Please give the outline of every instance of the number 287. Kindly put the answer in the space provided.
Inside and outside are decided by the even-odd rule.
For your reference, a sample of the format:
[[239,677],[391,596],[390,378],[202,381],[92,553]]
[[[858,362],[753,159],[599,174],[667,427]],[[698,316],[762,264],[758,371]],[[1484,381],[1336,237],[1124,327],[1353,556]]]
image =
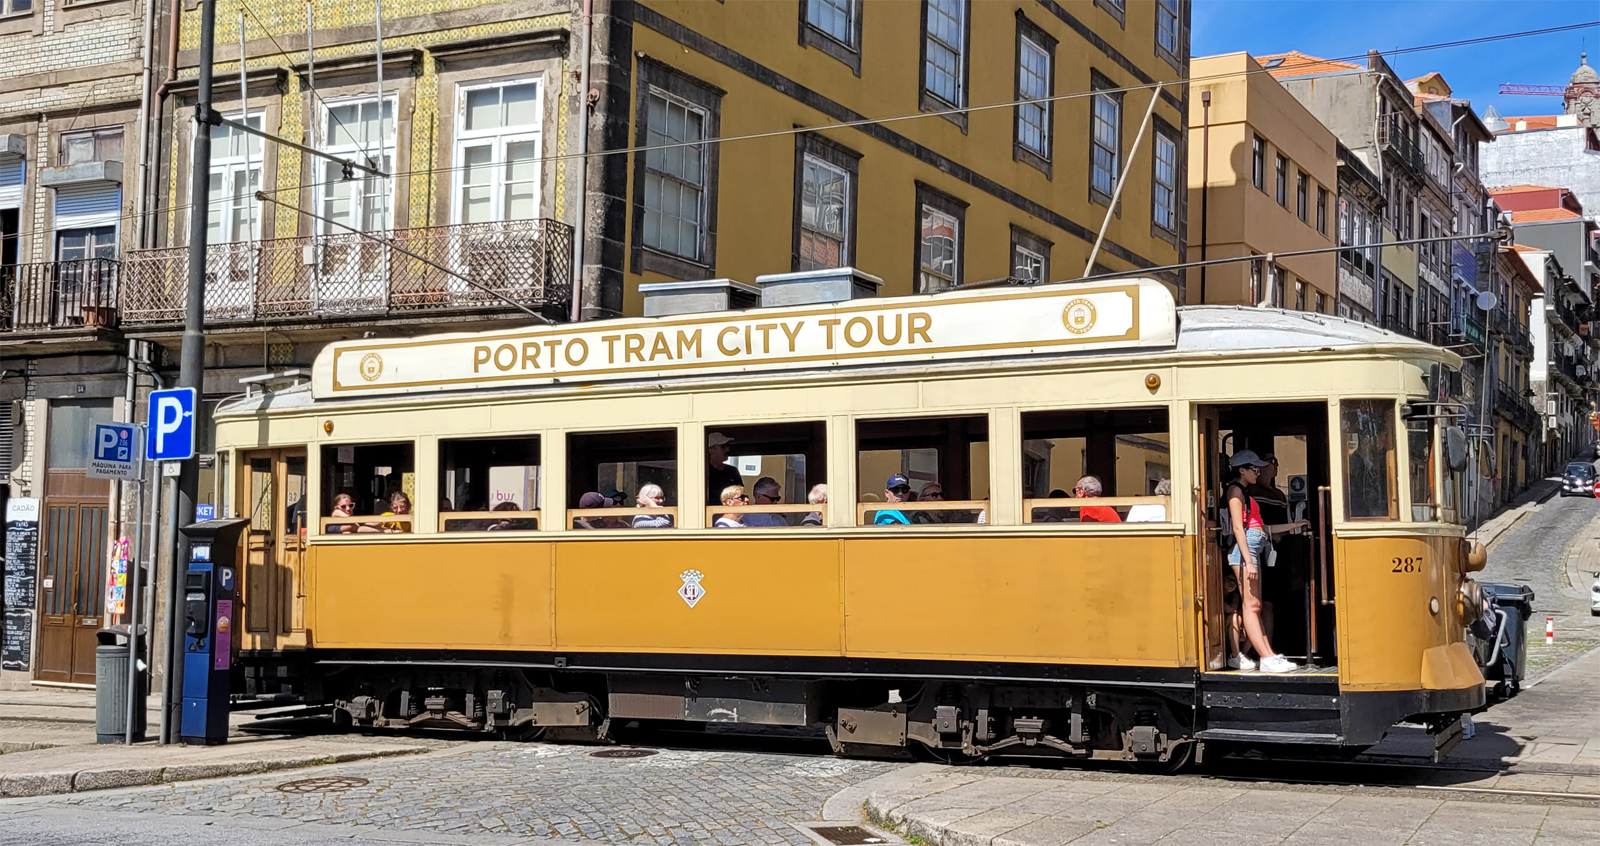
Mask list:
[[1392,573],[1410,573],[1421,572],[1424,567],[1424,558],[1420,557],[1396,557],[1392,559]]

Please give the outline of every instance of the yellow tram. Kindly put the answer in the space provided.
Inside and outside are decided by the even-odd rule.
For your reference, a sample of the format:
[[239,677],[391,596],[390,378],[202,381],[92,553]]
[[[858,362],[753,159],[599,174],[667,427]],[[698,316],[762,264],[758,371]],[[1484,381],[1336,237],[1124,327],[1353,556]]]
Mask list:
[[[240,659],[254,693],[292,688],[348,725],[605,736],[623,720],[823,725],[841,755],[916,749],[967,755],[1012,752],[1179,763],[1206,744],[1347,751],[1371,745],[1399,720],[1424,720],[1447,746],[1463,714],[1484,704],[1483,678],[1463,638],[1480,607],[1456,502],[1462,458],[1428,384],[1461,363],[1453,353],[1365,325],[1318,314],[1238,307],[1177,307],[1160,282],[1135,280],[968,291],[328,345],[309,382],[228,402],[216,413],[216,442],[234,471],[227,513],[247,519]],[[1215,520],[1230,451],[1276,455],[1289,509],[1313,530],[1284,540],[1264,580],[1275,642],[1301,667],[1280,675],[1226,669],[1229,617]],[[722,501],[722,481],[734,479],[764,496]],[[1101,481],[1096,500],[1064,496],[1085,475]]]

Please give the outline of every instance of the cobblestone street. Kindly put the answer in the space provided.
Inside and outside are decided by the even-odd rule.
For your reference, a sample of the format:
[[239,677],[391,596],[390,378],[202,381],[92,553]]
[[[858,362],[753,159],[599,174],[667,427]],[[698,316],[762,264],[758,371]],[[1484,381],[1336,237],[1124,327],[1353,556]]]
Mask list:
[[[1528,678],[1535,680],[1600,646],[1600,617],[1591,616],[1588,598],[1594,571],[1600,571],[1600,502],[1593,498],[1552,496],[1498,541],[1490,551],[1489,565],[1475,577],[1480,581],[1523,584],[1535,590],[1534,617],[1528,621],[1529,657]],[[1547,616],[1554,618],[1557,636],[1555,646],[1545,646],[1544,627]]]

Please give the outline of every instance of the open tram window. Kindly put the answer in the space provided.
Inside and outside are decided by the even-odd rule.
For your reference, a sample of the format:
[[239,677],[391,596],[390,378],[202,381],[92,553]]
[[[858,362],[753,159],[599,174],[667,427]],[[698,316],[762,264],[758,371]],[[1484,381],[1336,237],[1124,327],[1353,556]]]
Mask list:
[[1435,420],[1425,417],[1419,417],[1406,420],[1408,445],[1407,453],[1410,475],[1412,521],[1417,522],[1432,522],[1440,519],[1440,508],[1435,487]]
[[567,435],[567,527],[575,529],[673,528],[678,524],[677,431],[668,430],[628,431]]
[[857,421],[857,521],[859,525],[933,525],[985,523],[988,508],[989,484],[988,417],[977,415],[933,418],[917,417]]
[[[1167,408],[1138,408],[1130,409],[1042,411],[1021,414],[1023,446],[1022,450],[1023,518],[1027,523],[1088,522],[1169,522],[1171,513],[1170,488],[1171,457]],[[1103,500],[1091,504],[1086,499]]]
[[323,533],[336,534],[381,532],[386,533],[408,533],[413,531],[413,504],[416,498],[415,481],[414,446],[411,442],[396,443],[324,446],[322,450],[322,506],[330,512],[320,522]]
[[1341,400],[1341,432],[1343,440],[1343,465],[1345,496],[1345,518],[1351,520],[1374,519],[1398,520],[1398,502],[1396,478],[1395,402],[1387,399]]
[[[754,425],[707,425],[707,526],[761,528],[817,527],[826,525],[826,438],[824,421],[804,421]],[[722,500],[723,489],[734,483],[743,487],[750,504],[729,505]],[[736,472],[740,481],[733,482]]]
[[518,530],[539,529],[540,442],[537,436],[509,438],[448,440],[440,443],[440,482],[439,527],[444,532]]

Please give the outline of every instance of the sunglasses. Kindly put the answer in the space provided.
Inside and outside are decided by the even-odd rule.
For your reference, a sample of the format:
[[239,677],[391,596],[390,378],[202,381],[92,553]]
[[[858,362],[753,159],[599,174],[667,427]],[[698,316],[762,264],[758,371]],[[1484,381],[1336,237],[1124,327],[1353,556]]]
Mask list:
[[910,492],[910,487],[903,485],[890,488],[889,490],[897,494],[904,494]]
[[747,495],[741,495],[734,498],[740,501],[749,502],[751,498]]
[[781,494],[757,494],[773,502],[779,502],[783,499]]
[[942,499],[943,496],[942,492],[934,491],[936,492],[924,492],[921,497],[928,499]]

